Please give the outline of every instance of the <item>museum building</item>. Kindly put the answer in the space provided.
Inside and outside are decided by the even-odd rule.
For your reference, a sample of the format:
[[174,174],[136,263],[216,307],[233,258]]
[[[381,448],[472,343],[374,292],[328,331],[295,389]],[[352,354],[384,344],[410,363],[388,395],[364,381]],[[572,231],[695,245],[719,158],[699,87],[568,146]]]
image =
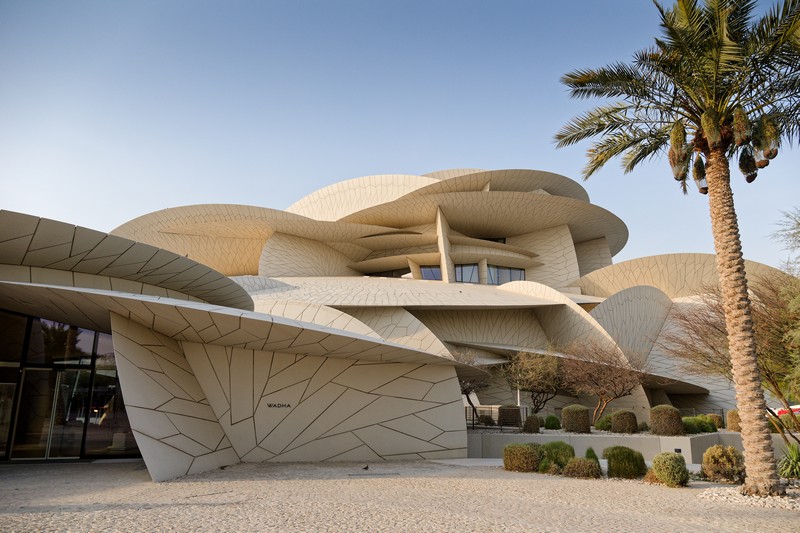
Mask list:
[[[467,456],[466,426],[459,377],[490,370],[493,385],[477,396],[482,405],[514,403],[516,394],[492,371],[518,352],[538,353],[581,340],[615,350],[621,362],[646,359],[648,380],[631,395],[614,402],[646,418],[650,406],[664,404],[708,410],[735,407],[733,388],[726,380],[688,374],[682,364],[665,354],[659,340],[670,327],[670,314],[680,306],[695,305],[698,290],[717,279],[711,254],[670,254],[612,264],[628,237],[627,227],[616,215],[591,203],[585,189],[568,178],[544,171],[457,169],[422,175],[378,175],[343,181],[312,193],[284,211],[241,205],[198,205],[160,210],[125,223],[108,234],[26,214],[0,210],[0,458],[7,461],[139,456],[156,482],[241,462],[282,461],[368,461],[415,458],[458,458]],[[555,407],[577,402],[590,405],[594,399],[561,395],[552,402]],[[748,276],[769,275],[777,270],[748,261]]]

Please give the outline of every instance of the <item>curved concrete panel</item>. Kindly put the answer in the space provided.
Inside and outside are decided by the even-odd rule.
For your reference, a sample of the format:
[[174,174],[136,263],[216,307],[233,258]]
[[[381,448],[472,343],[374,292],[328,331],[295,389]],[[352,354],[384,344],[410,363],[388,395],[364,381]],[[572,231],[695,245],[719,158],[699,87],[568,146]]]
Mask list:
[[[29,276],[28,282],[38,279],[44,282],[74,287],[76,278],[82,283],[124,286],[123,280],[132,282],[132,292],[146,292],[140,287],[147,285],[182,293],[205,302],[252,310],[252,301],[247,293],[220,272],[186,257],[146,244],[65,223],[3,210],[0,213],[0,268],[7,264],[5,276],[0,270],[0,279],[12,279]],[[91,280],[82,274],[93,276]]]
[[339,182],[314,192],[291,205],[286,211],[290,213],[295,213],[319,220],[334,221],[365,208],[392,201],[416,189],[438,182],[438,180],[422,176],[408,175],[373,175]]
[[[672,299],[699,294],[705,286],[719,283],[715,263],[715,256],[711,254],[690,254],[668,254],[644,257],[626,261],[598,270],[580,278],[571,284],[581,287],[584,294],[599,296],[609,296],[626,288],[639,285],[649,285],[659,289]],[[775,268],[752,261],[744,261],[748,279],[752,280],[759,277],[786,276],[786,274]]]

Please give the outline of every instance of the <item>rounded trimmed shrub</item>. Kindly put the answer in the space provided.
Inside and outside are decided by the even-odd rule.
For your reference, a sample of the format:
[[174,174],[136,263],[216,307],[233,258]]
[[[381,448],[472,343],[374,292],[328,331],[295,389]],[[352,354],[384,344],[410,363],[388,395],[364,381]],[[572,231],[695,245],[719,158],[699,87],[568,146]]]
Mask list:
[[575,455],[573,447],[565,442],[561,441],[554,441],[541,445],[542,459],[539,466],[539,472],[548,473],[549,468],[553,465],[557,465],[561,470]]
[[566,432],[579,433],[590,433],[590,421],[588,409],[582,405],[569,405],[562,410],[562,422],[563,428]]
[[586,459],[591,460],[595,462],[599,465],[599,459],[596,453],[591,446],[586,450],[585,457]]
[[671,436],[684,435],[684,430],[682,421],[679,410],[669,405],[659,405],[650,409],[650,422],[651,432],[656,435]]
[[611,419],[611,414],[606,414],[596,421],[594,426],[596,430],[611,431],[612,424]]
[[633,411],[625,410],[614,412],[611,418],[611,430],[615,433],[621,433],[632,434],[638,432],[638,426],[636,417]]
[[551,464],[545,473],[552,476],[557,476],[562,474],[563,470],[559,465],[555,464]]
[[544,425],[545,429],[552,430],[557,430],[561,429],[561,425],[559,420],[557,416],[553,415],[548,415],[545,420],[545,424]]
[[534,415],[527,417],[523,426],[523,433],[539,433],[540,429],[539,418]]
[[643,432],[650,431],[650,427],[648,423],[643,421],[638,424],[637,428],[639,432]]
[[491,415],[479,415],[478,419],[478,423],[483,425],[486,426],[495,426],[495,422]]
[[717,433],[717,426],[712,422],[702,416],[684,416],[681,420],[683,423],[683,431],[688,435],[694,435],[698,433]]
[[639,452],[630,448],[622,446],[613,446],[603,450],[603,458],[608,461],[608,477],[613,478],[636,479],[641,478],[647,471],[643,455]]
[[710,447],[704,452],[702,460],[701,471],[706,478],[711,481],[724,481],[736,483],[742,483],[744,480],[744,459],[742,453],[731,446],[714,445]]
[[545,427],[545,418],[541,416],[537,416],[537,417],[539,421],[539,426],[540,428]]
[[588,459],[575,457],[571,459],[563,469],[563,474],[565,477],[580,478],[589,478],[596,479],[602,477],[602,471],[598,462]]
[[685,434],[698,434],[703,432],[700,427],[699,423],[699,419],[696,417],[682,417],[683,430]]
[[521,427],[521,418],[520,407],[513,405],[503,405],[499,408],[498,421],[498,425],[503,426],[512,426]]
[[673,487],[685,486],[688,482],[689,476],[684,457],[681,454],[673,452],[663,452],[658,454],[653,458],[652,469],[655,476],[660,482],[668,486]]
[[503,465],[505,470],[521,472],[536,472],[539,468],[542,457],[541,445],[533,443],[512,443],[505,446],[503,450]]
[[715,428],[719,429],[724,427],[724,421],[722,416],[718,414],[711,413],[704,416],[717,427]]
[[730,410],[727,413],[726,424],[726,428],[728,431],[741,432],[741,420],[739,415],[738,410]]

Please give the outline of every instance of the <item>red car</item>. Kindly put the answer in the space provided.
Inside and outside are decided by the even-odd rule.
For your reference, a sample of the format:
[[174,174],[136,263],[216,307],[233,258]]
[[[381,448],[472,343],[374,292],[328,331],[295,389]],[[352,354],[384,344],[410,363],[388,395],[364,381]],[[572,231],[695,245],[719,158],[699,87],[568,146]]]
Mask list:
[[[782,408],[777,408],[773,409],[778,416],[780,416],[789,414],[789,410],[784,407],[780,407]],[[795,415],[800,415],[800,405],[792,405],[794,406],[790,406],[793,413],[797,414]]]

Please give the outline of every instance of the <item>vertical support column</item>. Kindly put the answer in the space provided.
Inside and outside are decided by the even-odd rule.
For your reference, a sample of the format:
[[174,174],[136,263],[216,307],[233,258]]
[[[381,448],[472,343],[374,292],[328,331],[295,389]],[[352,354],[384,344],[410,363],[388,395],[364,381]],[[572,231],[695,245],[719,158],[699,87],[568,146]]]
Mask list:
[[442,281],[449,283],[455,282],[455,269],[454,264],[450,256],[450,244],[449,237],[450,227],[440,208],[438,208],[437,213],[436,226],[437,224],[438,247],[440,255],[440,265],[442,277]]
[[413,279],[422,279],[422,275],[420,265],[410,259],[407,259],[408,265],[412,275]]
[[488,285],[488,263],[487,259],[483,258],[478,263],[478,267],[479,283],[483,285]]

